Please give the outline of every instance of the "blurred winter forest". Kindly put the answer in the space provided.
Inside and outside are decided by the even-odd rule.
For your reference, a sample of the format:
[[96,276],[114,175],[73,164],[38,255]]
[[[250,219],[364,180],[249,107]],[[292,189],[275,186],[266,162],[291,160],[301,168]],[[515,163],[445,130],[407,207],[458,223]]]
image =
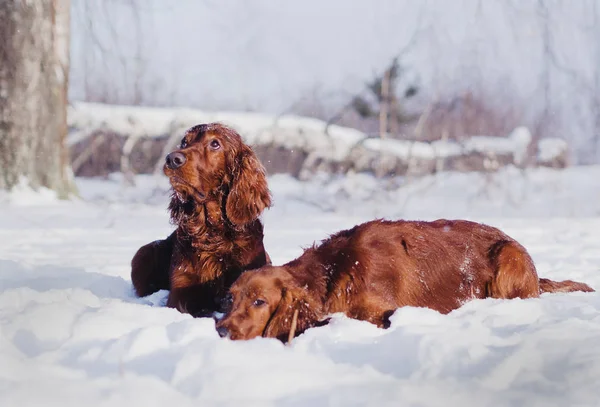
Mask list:
[[447,137],[451,139],[477,135],[504,136],[518,126],[527,126],[535,139],[555,136],[569,142],[573,164],[598,163],[600,152],[600,1],[591,0],[367,0],[247,1],[241,0],[213,1],[107,0],[100,2],[73,0],[70,99],[116,104],[155,106],[182,106],[213,110],[259,111],[277,115],[293,113],[359,129],[369,134],[385,133],[397,138],[431,140]]
[[301,1],[239,0],[102,0],[16,0],[0,3],[0,188],[11,188],[24,177],[33,186],[47,186],[66,195],[72,190],[71,175],[106,175],[117,170],[128,174],[159,173],[166,153],[173,149],[187,125],[219,120],[234,126],[257,150],[269,173],[286,172],[303,179],[322,171],[332,173],[367,172],[382,176],[424,175],[444,171],[494,171],[507,165],[560,167],[600,163],[600,0],[311,0]]

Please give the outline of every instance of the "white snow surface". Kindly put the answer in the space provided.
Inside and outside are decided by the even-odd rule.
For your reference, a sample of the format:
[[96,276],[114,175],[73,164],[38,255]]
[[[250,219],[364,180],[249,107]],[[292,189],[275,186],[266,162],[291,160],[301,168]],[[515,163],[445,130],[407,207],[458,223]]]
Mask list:
[[543,139],[539,141],[538,150],[538,161],[550,161],[559,155],[568,148],[566,141],[555,138],[550,139]]
[[[431,310],[407,307],[397,310],[387,331],[337,314],[330,325],[308,330],[288,347],[275,340],[260,338],[240,343],[217,337],[212,319],[195,319],[163,306],[167,291],[139,299],[132,294],[129,263],[137,248],[150,241],[165,237],[172,229],[167,215],[168,184],[165,178],[137,177],[135,187],[126,187],[118,174],[107,179],[77,179],[82,198],[66,202],[52,199],[50,193],[23,191],[0,194],[0,406],[275,406],[596,406],[600,397],[600,295],[595,293],[546,294],[537,300],[476,300],[445,316]],[[527,247],[536,262],[540,276],[556,279],[575,279],[600,289],[600,167],[580,167],[560,171],[545,169],[522,171],[509,168],[493,175],[444,173],[398,185],[401,180],[377,180],[365,175],[300,182],[282,174],[269,179],[276,205],[264,213],[266,247],[276,265],[300,256],[302,248],[339,230],[376,217],[416,219],[467,218],[500,227]]]

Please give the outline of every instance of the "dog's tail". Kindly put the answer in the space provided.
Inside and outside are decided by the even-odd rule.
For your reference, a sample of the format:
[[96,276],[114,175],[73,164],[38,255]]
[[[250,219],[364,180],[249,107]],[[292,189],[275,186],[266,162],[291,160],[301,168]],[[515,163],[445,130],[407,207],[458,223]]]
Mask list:
[[543,293],[559,293],[579,291],[586,292],[593,292],[596,291],[586,284],[585,283],[577,282],[570,280],[558,281],[554,281],[543,278],[539,278],[540,292]]

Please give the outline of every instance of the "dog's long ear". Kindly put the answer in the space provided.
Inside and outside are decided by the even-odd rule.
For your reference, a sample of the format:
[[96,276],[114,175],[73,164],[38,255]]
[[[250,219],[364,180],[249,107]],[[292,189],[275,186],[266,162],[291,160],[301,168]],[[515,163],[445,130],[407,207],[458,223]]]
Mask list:
[[230,188],[226,203],[226,214],[229,220],[235,225],[241,226],[249,223],[258,218],[264,209],[271,206],[271,196],[268,188],[265,170],[251,149],[247,146],[243,145],[241,151],[237,154],[233,179]]
[[300,288],[283,288],[282,294],[282,298],[264,331],[263,337],[279,338],[282,341],[286,341],[290,331],[294,312],[298,310],[297,326],[295,332],[296,336],[318,323],[318,318],[316,306],[311,306],[307,298],[302,293]]

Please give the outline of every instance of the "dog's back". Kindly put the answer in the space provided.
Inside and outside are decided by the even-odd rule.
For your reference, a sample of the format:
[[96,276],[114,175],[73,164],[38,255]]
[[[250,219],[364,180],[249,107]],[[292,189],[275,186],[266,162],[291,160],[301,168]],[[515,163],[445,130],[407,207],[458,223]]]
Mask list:
[[337,264],[339,276],[331,289],[330,303],[332,312],[348,310],[351,317],[373,320],[372,315],[392,312],[400,306],[418,306],[431,308],[446,313],[475,298],[495,297],[499,298],[536,297],[540,294],[539,281],[533,261],[525,249],[513,239],[494,227],[469,221],[438,220],[433,222],[409,221],[386,221],[378,220],[365,223],[348,230],[339,232],[324,242],[317,250],[332,258],[328,262]]

